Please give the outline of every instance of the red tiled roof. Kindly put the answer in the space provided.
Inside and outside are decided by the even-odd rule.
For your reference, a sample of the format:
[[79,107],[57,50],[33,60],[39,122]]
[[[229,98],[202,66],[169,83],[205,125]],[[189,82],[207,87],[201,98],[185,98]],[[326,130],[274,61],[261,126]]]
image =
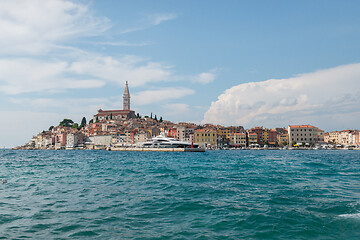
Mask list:
[[318,128],[310,125],[289,125],[290,128],[316,128],[316,129]]
[[130,112],[134,112],[131,110],[101,110],[103,111],[99,111],[95,116],[104,116],[112,114],[113,116],[120,115],[126,115],[130,113]]

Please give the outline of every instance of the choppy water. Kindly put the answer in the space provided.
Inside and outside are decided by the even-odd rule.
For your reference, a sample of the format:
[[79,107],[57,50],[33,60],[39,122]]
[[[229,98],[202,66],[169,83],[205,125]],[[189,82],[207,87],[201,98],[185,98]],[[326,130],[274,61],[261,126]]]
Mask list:
[[8,182],[0,185],[0,239],[22,238],[51,239],[73,238],[78,239],[100,238],[105,239],[360,239],[360,151],[211,151],[204,153],[161,153],[82,151],[15,151],[7,150],[0,152],[0,178],[6,178]]

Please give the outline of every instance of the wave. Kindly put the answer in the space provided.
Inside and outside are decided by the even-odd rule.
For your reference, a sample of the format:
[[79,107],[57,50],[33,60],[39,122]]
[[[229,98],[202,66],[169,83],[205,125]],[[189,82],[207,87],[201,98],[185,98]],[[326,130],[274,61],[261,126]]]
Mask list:
[[353,219],[360,219],[360,213],[354,213],[352,214],[343,214],[339,215],[340,218]]

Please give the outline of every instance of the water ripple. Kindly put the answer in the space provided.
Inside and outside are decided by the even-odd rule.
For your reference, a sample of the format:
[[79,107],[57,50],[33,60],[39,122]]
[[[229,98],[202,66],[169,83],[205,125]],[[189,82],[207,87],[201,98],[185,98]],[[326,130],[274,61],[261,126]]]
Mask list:
[[8,183],[0,185],[0,239],[62,239],[66,238],[85,239],[246,239],[360,239],[360,151],[210,151],[203,154],[185,153],[155,153],[88,151],[15,151],[7,150],[0,153],[0,178],[7,178]]

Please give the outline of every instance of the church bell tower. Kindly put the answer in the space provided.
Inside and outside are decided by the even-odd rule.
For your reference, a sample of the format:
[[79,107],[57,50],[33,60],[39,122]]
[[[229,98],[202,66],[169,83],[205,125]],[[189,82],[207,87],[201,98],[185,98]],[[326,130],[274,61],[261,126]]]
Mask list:
[[123,96],[123,110],[130,110],[130,95],[128,86],[128,82],[126,80],[126,84]]

